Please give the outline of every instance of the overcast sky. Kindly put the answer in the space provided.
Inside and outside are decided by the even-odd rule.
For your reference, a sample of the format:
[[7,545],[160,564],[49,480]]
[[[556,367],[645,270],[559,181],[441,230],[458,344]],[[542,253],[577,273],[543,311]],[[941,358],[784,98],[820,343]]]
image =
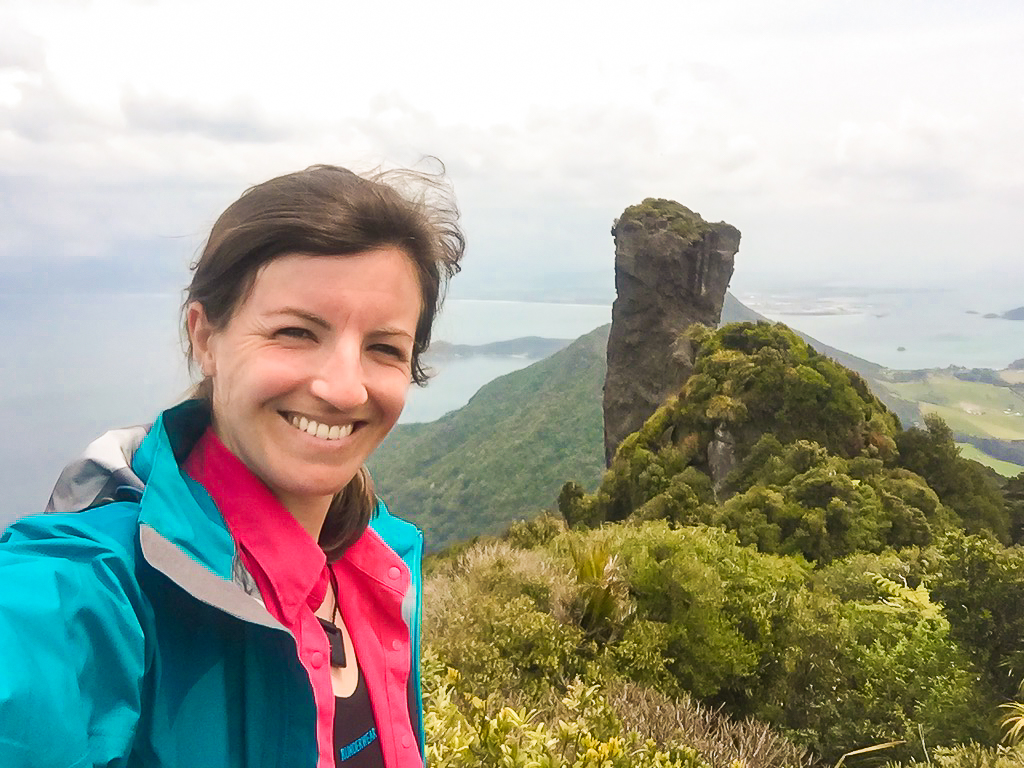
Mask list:
[[225,0],[0,0],[0,282],[17,271],[98,260],[172,258],[185,265],[219,211],[252,183],[320,161],[366,169],[380,163],[407,165],[429,154],[443,159],[456,186],[470,243],[465,280],[480,283],[520,267],[536,272],[612,270],[610,224],[625,206],[649,196],[674,198],[712,220],[726,220],[744,233],[734,284],[815,280],[955,282],[974,276],[1003,283],[1024,276],[1024,3],[930,0],[643,2],[481,2],[477,0],[301,0],[284,3]]

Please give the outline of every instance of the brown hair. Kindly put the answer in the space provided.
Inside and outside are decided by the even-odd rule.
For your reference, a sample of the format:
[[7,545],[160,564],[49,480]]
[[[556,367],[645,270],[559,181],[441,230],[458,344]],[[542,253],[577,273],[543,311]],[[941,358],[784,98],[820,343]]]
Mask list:
[[[202,253],[192,266],[193,275],[182,310],[198,301],[213,328],[223,329],[248,297],[261,267],[285,254],[351,255],[383,247],[395,247],[406,253],[415,265],[422,298],[422,309],[417,325],[411,359],[413,381],[422,386],[429,378],[421,357],[429,345],[433,322],[442,302],[448,280],[457,273],[466,242],[458,223],[458,210],[443,173],[432,174],[403,170],[377,172],[364,177],[337,166],[319,165],[251,187],[217,219]],[[364,530],[377,504],[369,472],[362,466],[356,476],[333,500],[320,535],[320,544],[330,559],[336,559]],[[211,381],[203,380],[195,388],[195,396],[211,400]],[[191,340],[185,332],[189,362],[193,361]]]

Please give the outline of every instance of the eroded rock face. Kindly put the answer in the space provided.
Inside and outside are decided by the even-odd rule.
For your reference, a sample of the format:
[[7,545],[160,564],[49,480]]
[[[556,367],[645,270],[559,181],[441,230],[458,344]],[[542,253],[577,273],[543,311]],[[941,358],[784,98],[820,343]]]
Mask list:
[[641,204],[627,208],[611,230],[615,240],[617,297],[613,306],[604,392],[605,461],[609,464],[621,440],[638,429],[668,396],[677,392],[693,370],[689,344],[681,335],[693,322],[717,327],[739,244],[741,232],[727,223],[710,224],[682,205],[668,200],[647,199]]
[[708,445],[708,466],[712,482],[713,489],[717,495],[721,491],[727,476],[736,468],[735,441],[731,434],[723,425],[719,424],[715,429],[714,438]]

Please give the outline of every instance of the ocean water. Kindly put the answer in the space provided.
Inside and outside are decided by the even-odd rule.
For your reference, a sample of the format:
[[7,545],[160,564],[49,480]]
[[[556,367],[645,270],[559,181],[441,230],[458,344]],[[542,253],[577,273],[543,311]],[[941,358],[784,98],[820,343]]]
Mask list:
[[[574,339],[611,321],[611,307],[602,305],[531,303],[507,301],[449,300],[435,324],[433,338],[456,344],[478,345],[496,341],[531,336],[551,338]],[[412,387],[402,417],[402,423],[433,421],[448,412],[462,407],[485,383],[536,362],[524,357],[503,357],[477,356],[472,358],[441,361],[433,364],[434,375],[425,388]]]
[[[0,524],[42,509],[60,469],[100,433],[113,427],[150,422],[158,412],[185,397],[190,381],[178,330],[178,298],[177,294],[0,295],[0,321],[6,331],[0,359],[0,422],[4,436],[0,443],[0,483],[6,492],[0,510]],[[512,302],[449,301],[436,326],[434,337],[455,343],[477,344],[529,335],[573,339],[610,320],[610,307]],[[412,387],[402,421],[431,421],[465,404],[484,383],[534,362],[524,358],[477,357],[436,363],[435,375],[425,388]]]
[[1024,357],[1024,322],[987,318],[985,314],[999,314],[1024,305],[1024,287],[1010,283],[1005,285],[968,285],[938,289],[895,289],[883,291],[847,287],[735,292],[737,298],[749,307],[773,320],[785,323],[831,346],[887,367],[898,369],[914,369],[944,367],[951,365],[1000,369]]
[[[0,295],[0,321],[5,331],[0,364],[0,482],[6,491],[0,510],[0,525],[22,515],[41,510],[61,468],[107,428],[151,421],[158,411],[180,400],[188,390],[189,380],[177,327],[179,296],[171,294]],[[1003,286],[992,290],[902,291],[879,292],[844,288],[737,292],[740,300],[765,315],[806,332],[829,345],[893,368],[943,367],[950,364],[1000,368],[1024,356],[1024,323],[982,318],[985,312],[1002,312],[1024,304],[1024,287]],[[478,344],[530,335],[572,339],[610,321],[610,306],[487,301],[450,300],[436,326],[434,337],[454,343]],[[526,358],[479,357],[437,363],[436,374],[426,388],[412,387],[402,422],[430,421],[465,404],[484,383],[534,362]]]

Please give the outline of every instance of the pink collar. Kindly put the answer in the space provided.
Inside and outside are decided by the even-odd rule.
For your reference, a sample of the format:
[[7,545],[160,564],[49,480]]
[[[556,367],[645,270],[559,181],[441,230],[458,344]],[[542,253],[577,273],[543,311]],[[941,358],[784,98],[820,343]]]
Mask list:
[[183,466],[186,473],[205,488],[223,516],[239,550],[243,563],[257,583],[265,603],[276,602],[270,612],[289,623],[295,623],[298,609],[304,604],[315,611],[324,599],[328,582],[325,553],[260,479],[256,477],[242,461],[229,451],[209,427],[192,449]]

